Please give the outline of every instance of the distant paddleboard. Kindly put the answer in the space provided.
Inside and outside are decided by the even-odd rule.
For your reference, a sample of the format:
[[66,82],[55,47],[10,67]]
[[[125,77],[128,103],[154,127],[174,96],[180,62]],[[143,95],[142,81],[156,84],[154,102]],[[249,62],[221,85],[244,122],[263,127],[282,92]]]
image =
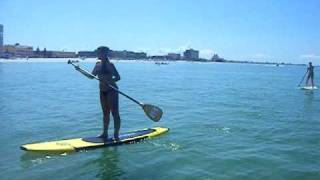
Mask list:
[[313,86],[303,86],[305,87],[300,87],[300,89],[305,90],[316,90],[319,89],[315,86],[311,87]]
[[119,135],[119,141],[116,141],[111,138],[104,140],[103,138],[95,137],[76,138],[72,139],[61,140],[45,142],[35,143],[22,145],[21,148],[22,150],[40,152],[66,152],[83,150],[104,147],[108,146],[112,146],[131,143],[141,141],[145,139],[157,136],[165,133],[170,129],[159,127],[152,128],[146,129],[130,132],[124,133]]

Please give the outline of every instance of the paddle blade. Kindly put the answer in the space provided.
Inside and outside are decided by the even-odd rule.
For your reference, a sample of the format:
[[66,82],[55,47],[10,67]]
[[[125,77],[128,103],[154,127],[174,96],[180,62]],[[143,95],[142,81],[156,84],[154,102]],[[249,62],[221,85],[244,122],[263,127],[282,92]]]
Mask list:
[[156,122],[157,122],[161,119],[163,112],[159,107],[153,105],[147,104],[143,104],[142,107],[146,115],[152,120]]

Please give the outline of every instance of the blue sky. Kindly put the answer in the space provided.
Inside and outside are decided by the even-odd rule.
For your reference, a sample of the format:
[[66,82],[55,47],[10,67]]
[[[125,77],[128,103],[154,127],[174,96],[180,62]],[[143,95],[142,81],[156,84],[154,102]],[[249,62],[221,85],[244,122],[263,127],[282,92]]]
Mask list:
[[265,61],[279,61],[300,63],[309,61],[320,62],[320,0],[314,0],[180,0],[94,0],[90,1],[74,0],[65,1],[61,0],[48,1],[40,0],[0,0],[0,23],[4,25],[4,44],[18,43],[53,50],[67,50],[71,51],[92,50],[101,45],[108,45],[111,49],[120,50],[126,49],[137,51],[146,51],[149,55],[158,54],[164,54],[168,52],[181,52],[187,48],[199,49],[201,57],[210,58],[214,52],[227,59]]

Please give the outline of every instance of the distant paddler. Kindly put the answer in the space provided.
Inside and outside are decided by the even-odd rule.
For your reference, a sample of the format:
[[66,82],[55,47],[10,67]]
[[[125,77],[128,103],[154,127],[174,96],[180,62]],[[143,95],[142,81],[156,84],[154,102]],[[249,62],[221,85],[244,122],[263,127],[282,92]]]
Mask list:
[[308,66],[306,74],[307,72],[308,75],[306,81],[306,86],[308,86],[309,81],[311,78],[311,84],[313,88],[314,86],[314,65],[313,67],[312,62],[309,62],[309,66]]

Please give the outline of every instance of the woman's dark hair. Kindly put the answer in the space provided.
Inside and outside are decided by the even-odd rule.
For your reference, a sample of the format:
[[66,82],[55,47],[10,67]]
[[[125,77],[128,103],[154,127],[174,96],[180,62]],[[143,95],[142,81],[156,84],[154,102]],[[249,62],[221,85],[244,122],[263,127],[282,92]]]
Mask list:
[[[96,51],[97,54],[102,53],[106,54],[107,57],[110,50],[108,47],[104,46],[101,46],[97,48]],[[102,62],[101,65],[101,72],[104,74],[106,74],[110,72],[108,71],[106,63]]]
[[111,50],[107,47],[105,46],[101,46],[97,48],[96,51],[97,53],[102,52],[107,53]]

